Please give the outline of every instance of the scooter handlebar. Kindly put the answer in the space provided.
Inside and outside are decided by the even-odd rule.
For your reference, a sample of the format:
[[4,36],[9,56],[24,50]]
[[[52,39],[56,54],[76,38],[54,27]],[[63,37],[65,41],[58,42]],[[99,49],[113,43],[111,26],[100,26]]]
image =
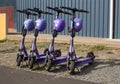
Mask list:
[[22,10],[17,10],[17,12],[24,13],[24,11]]
[[17,10],[17,12],[23,13],[27,14],[30,13],[28,10],[22,9],[24,10]]
[[27,8],[29,9],[26,10],[35,11],[34,9]]
[[61,8],[70,10],[79,12],[88,13],[90,12],[82,9],[73,8],[61,6]]
[[36,16],[38,15],[35,13],[31,13],[31,15]]
[[64,11],[62,13],[70,15],[73,15],[71,13]]
[[29,12],[30,11],[24,9],[22,10],[17,10],[17,12],[24,13],[25,14],[32,15],[36,16],[37,14]]
[[47,6],[47,8],[52,10],[57,11],[57,12],[66,14],[71,15],[71,13],[64,11],[63,11],[57,7],[52,8],[52,7]]
[[53,15],[54,14],[47,12],[42,13],[45,14]]
[[47,6],[47,8],[55,11],[55,8],[54,8]]
[[40,13],[45,14],[54,15],[51,13],[40,10],[38,9],[40,8],[36,8],[32,9],[28,8],[28,10],[36,12],[40,14]]

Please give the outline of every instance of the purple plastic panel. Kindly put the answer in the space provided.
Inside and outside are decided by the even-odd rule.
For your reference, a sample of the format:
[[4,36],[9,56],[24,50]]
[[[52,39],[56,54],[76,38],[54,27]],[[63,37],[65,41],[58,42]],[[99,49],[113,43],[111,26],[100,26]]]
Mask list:
[[78,32],[82,29],[83,23],[82,19],[80,18],[76,18],[74,19],[75,25],[75,31]]
[[58,19],[54,20],[54,30],[56,30],[58,32],[62,32],[64,30],[65,26],[65,21],[62,19]]
[[37,18],[36,23],[35,29],[38,29],[40,31],[44,31],[46,28],[47,23],[46,22],[44,19],[38,19]]
[[67,56],[62,56],[58,57],[55,57],[57,58],[53,59],[56,65],[57,64],[63,63],[67,61]]
[[28,30],[28,31],[32,31],[35,27],[34,21],[32,19],[28,19],[24,21],[24,28]]
[[36,56],[36,59],[41,63],[45,62],[46,56],[44,55],[45,56],[41,55],[40,56]]
[[78,59],[75,61],[76,65],[77,66],[81,66],[85,64],[87,64],[93,61],[92,58],[88,57],[86,58],[82,58]]

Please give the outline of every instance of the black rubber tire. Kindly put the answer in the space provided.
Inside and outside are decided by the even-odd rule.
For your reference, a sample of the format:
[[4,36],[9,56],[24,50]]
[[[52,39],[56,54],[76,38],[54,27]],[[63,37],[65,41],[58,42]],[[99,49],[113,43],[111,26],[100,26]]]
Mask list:
[[35,63],[35,59],[36,58],[32,57],[31,58],[29,61],[29,69],[33,69],[33,67]]
[[57,49],[59,50],[55,50],[54,52],[54,56],[55,55],[58,57],[62,56],[61,55],[61,50]]
[[31,56],[29,54],[28,61],[28,66],[30,66]]
[[16,59],[17,63],[17,66],[20,66],[23,58],[20,54],[18,57],[17,55],[17,61]]
[[92,58],[92,62],[89,63],[89,65],[92,65],[94,62],[95,56],[93,52],[88,52],[86,57],[91,57]]
[[19,53],[17,54],[16,63],[18,61]]
[[46,54],[49,50],[47,47],[44,51],[45,56]]
[[69,74],[73,75],[75,71],[75,62],[74,61],[70,61],[69,64]]
[[70,60],[71,59],[67,58],[67,63],[66,67],[67,65],[67,70],[70,70],[69,66],[70,62]]
[[45,69],[46,71],[50,71],[50,70],[52,67],[52,60],[51,59],[47,59],[45,65]]

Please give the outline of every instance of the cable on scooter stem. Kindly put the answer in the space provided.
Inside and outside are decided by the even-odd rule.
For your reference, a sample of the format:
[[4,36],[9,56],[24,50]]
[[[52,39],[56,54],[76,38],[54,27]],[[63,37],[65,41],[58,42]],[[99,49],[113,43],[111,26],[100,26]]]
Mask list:
[[87,13],[89,13],[89,11],[81,9],[73,8],[61,6],[60,8],[68,9],[68,10],[80,12]]

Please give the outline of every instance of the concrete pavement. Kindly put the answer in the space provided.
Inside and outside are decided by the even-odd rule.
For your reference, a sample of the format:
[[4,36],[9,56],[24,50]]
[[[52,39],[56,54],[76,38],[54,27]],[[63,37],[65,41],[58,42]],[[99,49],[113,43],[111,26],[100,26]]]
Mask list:
[[53,76],[44,75],[39,73],[29,72],[30,71],[25,71],[18,69],[14,69],[2,66],[0,66],[0,84],[96,84],[94,83],[88,82],[80,80],[77,80],[65,78],[56,78]]

